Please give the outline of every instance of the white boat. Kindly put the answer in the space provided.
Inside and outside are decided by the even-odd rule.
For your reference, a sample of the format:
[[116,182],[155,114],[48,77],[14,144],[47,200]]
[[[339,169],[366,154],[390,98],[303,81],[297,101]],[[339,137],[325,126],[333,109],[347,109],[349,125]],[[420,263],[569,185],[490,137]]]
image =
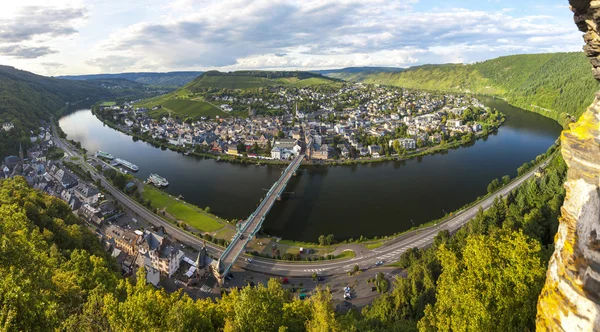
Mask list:
[[135,172],[138,171],[138,166],[127,161],[119,158],[117,158],[113,161],[117,164],[119,164],[126,167]]
[[111,160],[115,159],[114,158],[114,156],[112,154],[99,150],[95,153],[96,157],[99,157]]
[[157,174],[150,174],[148,181],[149,182],[153,183],[155,186],[160,187],[165,187],[169,185],[169,183],[166,178],[162,177]]

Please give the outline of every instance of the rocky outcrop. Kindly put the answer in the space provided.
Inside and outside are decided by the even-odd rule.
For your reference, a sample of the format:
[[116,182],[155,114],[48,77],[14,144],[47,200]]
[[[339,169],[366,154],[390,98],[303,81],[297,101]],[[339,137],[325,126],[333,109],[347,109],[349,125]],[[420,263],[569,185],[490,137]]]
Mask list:
[[[561,136],[562,154],[569,168],[565,185],[567,193],[563,204],[559,228],[555,240],[555,250],[550,260],[546,282],[538,302],[537,329],[541,331],[600,331],[600,199],[599,195],[600,177],[600,92],[592,104],[577,122],[571,125]],[[585,33],[584,38],[585,42],[584,51],[590,58],[594,78],[600,79],[600,1],[571,0],[570,2],[578,28]]]

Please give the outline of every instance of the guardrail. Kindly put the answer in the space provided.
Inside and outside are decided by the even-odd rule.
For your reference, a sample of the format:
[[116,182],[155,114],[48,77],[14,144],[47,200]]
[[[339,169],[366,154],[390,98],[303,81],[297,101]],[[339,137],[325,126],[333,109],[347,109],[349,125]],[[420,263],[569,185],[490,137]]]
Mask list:
[[[234,246],[233,244],[237,242],[242,234],[248,229],[257,216],[256,214],[263,209],[269,197],[273,194],[280,195],[284,188],[280,189],[279,192],[275,193],[276,189],[281,183],[286,176],[280,176],[277,180],[271,187],[256,209],[249,217],[242,228],[235,235],[230,244],[220,256],[219,261],[220,261],[229,255]],[[284,175],[291,171],[295,171],[299,166],[301,161],[305,156],[304,154],[300,154],[286,167],[283,173]],[[256,234],[259,227],[257,227],[246,239],[243,247],[245,247],[254,236]],[[266,213],[270,211],[272,204],[271,205],[266,212],[261,218],[258,225],[261,225],[265,218]],[[235,262],[241,253],[243,251],[239,251],[231,262]],[[228,272],[232,264],[231,264],[225,268],[224,275]]]

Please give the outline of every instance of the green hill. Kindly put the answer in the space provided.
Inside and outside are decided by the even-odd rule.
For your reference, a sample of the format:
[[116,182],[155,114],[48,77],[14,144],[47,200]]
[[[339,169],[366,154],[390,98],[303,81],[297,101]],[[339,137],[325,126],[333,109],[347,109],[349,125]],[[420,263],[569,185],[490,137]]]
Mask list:
[[338,84],[339,80],[321,75],[317,73],[297,71],[240,71],[230,72],[208,71],[201,75],[193,81],[186,85],[184,88],[192,92],[198,92],[204,89],[216,88],[217,89],[253,89],[262,87],[283,86],[294,86],[299,87],[328,84]]
[[495,95],[504,98],[509,102],[522,108],[537,112],[563,123],[571,116],[579,117],[592,100],[594,94],[599,88],[598,83],[591,77],[589,63],[583,52],[571,53],[532,54],[507,56],[473,64],[464,65],[460,64],[432,65],[413,67],[399,73],[387,72],[371,73],[336,73],[337,78],[354,81],[400,86],[408,88]]
[[0,157],[18,153],[19,141],[26,148],[29,143],[30,131],[36,131],[42,121],[50,121],[52,116],[58,116],[70,106],[88,107],[94,102],[105,99],[111,100],[124,96],[138,96],[143,95],[145,90],[144,86],[138,83],[109,80],[93,81],[72,81],[41,76],[7,66],[0,66],[0,123],[12,122],[16,128],[8,132],[0,131]]
[[[224,117],[230,116],[228,114],[216,106],[199,98],[194,98],[189,90],[185,89],[176,90],[178,91],[152,98],[143,100],[133,106],[146,108],[150,110],[149,114],[153,117],[159,117],[165,115],[171,114],[174,116],[198,118],[202,116],[211,117],[219,116]],[[153,109],[158,106],[160,108]]]
[[61,76],[57,77],[72,80],[86,80],[109,79],[123,79],[139,83],[150,85],[175,88],[180,87],[188,83],[194,79],[199,75],[203,73],[199,71],[180,71],[176,72],[165,72],[167,73],[151,72],[125,73],[113,74],[76,75],[66,76]]

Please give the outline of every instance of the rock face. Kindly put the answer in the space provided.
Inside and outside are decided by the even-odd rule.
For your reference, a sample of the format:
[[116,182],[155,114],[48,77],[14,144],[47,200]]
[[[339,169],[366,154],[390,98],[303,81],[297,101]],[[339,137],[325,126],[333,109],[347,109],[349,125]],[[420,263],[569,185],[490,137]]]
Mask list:
[[[563,156],[569,168],[565,185],[567,191],[561,214],[559,229],[555,239],[555,250],[550,261],[545,285],[538,301],[537,331],[600,331],[600,199],[599,195],[600,177],[600,92],[593,103],[576,123],[570,125],[570,129],[563,132],[561,139]],[[570,0],[575,22],[579,29],[585,33],[584,38],[585,42],[584,51],[590,58],[594,77],[600,81],[600,1]]]

